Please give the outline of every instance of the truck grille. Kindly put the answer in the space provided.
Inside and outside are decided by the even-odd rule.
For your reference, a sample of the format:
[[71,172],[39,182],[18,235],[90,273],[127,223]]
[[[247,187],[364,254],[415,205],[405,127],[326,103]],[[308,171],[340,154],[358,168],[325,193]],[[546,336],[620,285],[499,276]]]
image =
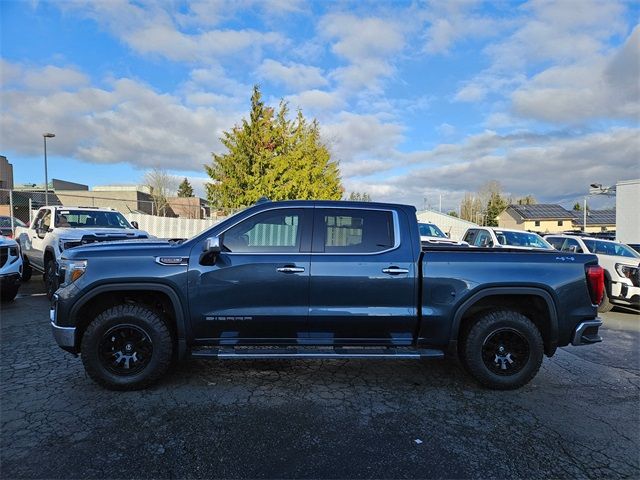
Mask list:
[[0,247],[0,267],[3,267],[7,261],[8,257],[9,247]]

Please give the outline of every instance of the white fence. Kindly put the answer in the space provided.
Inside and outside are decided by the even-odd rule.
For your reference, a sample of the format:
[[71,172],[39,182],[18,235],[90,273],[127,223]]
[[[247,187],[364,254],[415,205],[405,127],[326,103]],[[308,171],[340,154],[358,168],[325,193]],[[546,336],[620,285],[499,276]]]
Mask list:
[[207,219],[194,219],[167,217],[163,217],[141,214],[128,213],[124,215],[128,220],[137,222],[140,229],[149,232],[150,234],[159,238],[189,238],[207,229],[223,220],[225,218]]

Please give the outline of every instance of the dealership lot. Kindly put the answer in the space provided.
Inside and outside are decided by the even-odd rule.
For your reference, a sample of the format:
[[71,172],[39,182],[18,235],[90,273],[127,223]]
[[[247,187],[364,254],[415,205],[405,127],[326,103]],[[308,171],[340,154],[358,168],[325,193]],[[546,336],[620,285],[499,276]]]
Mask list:
[[545,359],[540,374],[528,385],[518,391],[500,392],[481,389],[452,362],[331,360],[317,361],[189,361],[177,367],[155,387],[141,392],[116,393],[99,388],[85,374],[80,361],[59,349],[51,337],[48,321],[48,303],[39,277],[22,287],[16,302],[2,306],[0,324],[2,346],[0,471],[3,478],[104,478],[141,477],[318,478],[529,477],[640,477],[640,317],[631,311],[618,310],[605,314],[604,342],[593,347],[563,348],[551,359]]

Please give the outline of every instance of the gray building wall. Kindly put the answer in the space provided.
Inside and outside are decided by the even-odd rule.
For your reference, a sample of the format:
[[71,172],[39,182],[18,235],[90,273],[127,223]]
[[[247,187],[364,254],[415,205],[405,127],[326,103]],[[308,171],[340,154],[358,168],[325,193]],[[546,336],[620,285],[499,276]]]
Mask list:
[[616,186],[616,239],[621,242],[626,243],[640,243],[640,215],[638,212],[638,205],[640,205],[640,179],[619,181]]

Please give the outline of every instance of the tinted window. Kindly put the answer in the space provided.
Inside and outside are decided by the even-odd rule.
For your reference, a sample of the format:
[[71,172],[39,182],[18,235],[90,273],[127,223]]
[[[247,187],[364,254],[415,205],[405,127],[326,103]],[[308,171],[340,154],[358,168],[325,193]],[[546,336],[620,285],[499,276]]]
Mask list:
[[45,229],[49,229],[51,225],[51,214],[50,210],[47,210],[43,217],[41,227],[39,228]]
[[474,241],[477,231],[472,229],[473,230],[468,230],[466,234],[465,235],[463,240],[471,245],[475,244],[474,243]]
[[[4,227],[11,228],[11,217],[6,217],[2,216],[4,217],[0,217],[0,227]],[[14,226],[20,227],[24,227],[26,226],[23,222],[18,219],[14,217],[13,222],[14,222]]]
[[372,253],[386,250],[394,246],[394,239],[393,216],[391,212],[371,210],[346,210],[331,209],[319,211],[321,221],[319,224],[324,238],[322,244],[324,252],[331,253]]
[[561,249],[563,251],[577,253],[583,253],[583,251],[577,240],[573,239],[566,239]]
[[223,236],[223,244],[225,251],[237,253],[291,253],[300,251],[302,217],[303,213],[302,209],[281,209],[265,212],[252,216],[226,231]]
[[473,245],[480,247],[489,247],[493,246],[493,243],[491,237],[489,233],[481,230],[476,237],[474,242]]
[[548,237],[546,238],[545,238],[555,249],[560,250],[562,249],[562,246],[564,242],[564,238],[552,237]]

